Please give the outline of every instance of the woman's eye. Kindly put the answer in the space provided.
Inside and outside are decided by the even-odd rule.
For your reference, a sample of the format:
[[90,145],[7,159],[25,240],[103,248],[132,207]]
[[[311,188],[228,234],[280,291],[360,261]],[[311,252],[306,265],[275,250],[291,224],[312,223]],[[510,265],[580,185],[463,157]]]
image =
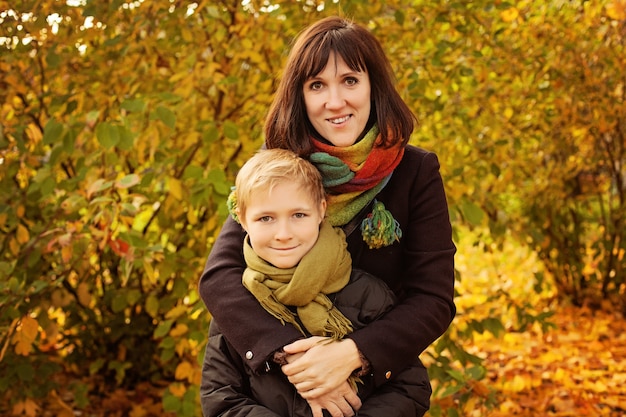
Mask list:
[[346,77],[345,83],[350,86],[352,86],[358,84],[358,79],[354,77],[348,77],[347,79]]
[[322,83],[318,81],[314,81],[316,82],[312,82],[309,86],[310,89],[316,91],[322,88]]

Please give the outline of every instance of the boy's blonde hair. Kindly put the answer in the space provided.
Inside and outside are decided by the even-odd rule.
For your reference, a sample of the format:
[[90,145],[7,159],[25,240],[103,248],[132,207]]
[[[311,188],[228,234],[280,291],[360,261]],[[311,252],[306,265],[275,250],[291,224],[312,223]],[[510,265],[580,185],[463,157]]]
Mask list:
[[287,181],[298,183],[311,197],[315,205],[319,205],[325,198],[325,193],[320,172],[310,161],[304,159],[291,151],[283,149],[262,149],[250,158],[241,168],[237,175],[235,184],[236,212],[240,219],[244,217],[252,195],[259,192],[268,193],[277,185]]

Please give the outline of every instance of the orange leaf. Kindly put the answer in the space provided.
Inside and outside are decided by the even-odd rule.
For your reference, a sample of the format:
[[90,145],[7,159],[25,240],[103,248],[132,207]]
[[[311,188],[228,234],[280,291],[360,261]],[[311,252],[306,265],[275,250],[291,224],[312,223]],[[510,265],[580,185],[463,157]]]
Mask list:
[[175,373],[175,378],[178,380],[188,379],[190,381],[194,380],[193,379],[193,368],[191,364],[189,362],[185,361],[186,362],[181,362],[177,367]]
[[64,263],[69,263],[71,259],[72,255],[73,249],[71,245],[66,245],[68,246],[62,246],[61,251],[61,256]]
[[30,237],[29,233],[27,228],[21,224],[18,224],[16,234],[18,243],[23,244],[27,243],[29,241]]
[[178,398],[182,398],[186,391],[187,391],[184,385],[180,383],[174,383],[169,386],[170,391],[174,396]]
[[38,322],[34,319],[28,316],[22,318],[20,325],[17,328],[15,333],[13,336],[12,341],[15,345],[15,353],[25,356],[29,355],[31,351],[32,345],[36,338],[38,333]]
[[13,407],[13,415],[25,415],[29,417],[33,417],[37,416],[39,410],[39,406],[31,399],[28,398],[24,400],[16,403]]

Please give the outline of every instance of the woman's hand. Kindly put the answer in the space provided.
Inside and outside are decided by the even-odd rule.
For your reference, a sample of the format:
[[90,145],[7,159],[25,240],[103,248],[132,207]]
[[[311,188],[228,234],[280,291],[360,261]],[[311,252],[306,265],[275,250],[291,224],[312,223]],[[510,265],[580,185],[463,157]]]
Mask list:
[[282,370],[303,398],[309,401],[315,417],[321,416],[321,409],[327,409],[333,417],[338,416],[351,416],[361,407],[361,401],[347,382],[353,371],[361,367],[361,362],[356,344],[350,339],[335,341],[329,338],[319,337],[311,337],[294,342],[284,347],[284,351],[290,355],[302,355],[296,359],[288,358],[288,364],[283,366]]
[[323,410],[326,409],[332,417],[353,417],[361,407],[361,400],[353,390],[349,383],[346,380],[337,390],[327,394],[316,398],[309,398],[307,401],[312,411],[314,417],[323,417]]

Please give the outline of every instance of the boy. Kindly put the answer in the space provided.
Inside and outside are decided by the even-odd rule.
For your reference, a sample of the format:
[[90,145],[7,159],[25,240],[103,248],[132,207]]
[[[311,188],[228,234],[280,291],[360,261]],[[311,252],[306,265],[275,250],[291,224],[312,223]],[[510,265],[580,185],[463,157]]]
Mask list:
[[[244,164],[237,176],[235,190],[230,201],[231,213],[247,233],[243,249],[247,267],[243,274],[243,284],[268,312],[284,323],[292,323],[306,337],[313,335],[340,339],[348,333],[382,316],[396,302],[393,293],[382,281],[361,271],[353,270],[343,231],[323,221],[327,204],[320,174],[311,163],[286,150],[273,149],[260,151]],[[311,412],[308,405],[281,371],[278,363],[268,360],[265,374],[259,375],[251,371],[219,331],[218,324],[212,321],[203,369],[201,400],[204,417],[245,415],[264,416],[310,416]],[[363,402],[358,416],[412,416],[420,408],[413,404],[412,388],[429,383],[420,379],[408,368],[371,395],[375,387],[365,371],[352,375],[350,379]]]

